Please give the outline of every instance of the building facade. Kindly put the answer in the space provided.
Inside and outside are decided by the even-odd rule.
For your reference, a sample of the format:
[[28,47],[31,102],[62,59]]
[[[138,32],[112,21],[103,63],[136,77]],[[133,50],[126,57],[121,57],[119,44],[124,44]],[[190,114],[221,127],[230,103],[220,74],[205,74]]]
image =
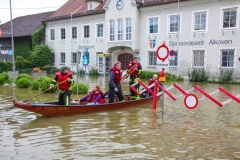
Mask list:
[[[137,56],[142,65],[143,70],[158,71],[164,67],[166,71],[180,76],[187,77],[188,71],[194,68],[203,68],[210,72],[210,75],[215,76],[219,73],[220,69],[234,69],[234,78],[240,78],[240,42],[239,36],[240,4],[240,0],[187,0],[178,2],[177,0],[103,0],[83,0],[80,5],[74,5],[75,9],[70,7],[74,0],[70,0],[56,12],[56,16],[52,15],[46,22],[46,42],[51,48],[55,56],[54,66],[59,68],[64,65],[70,66],[75,71],[77,67],[82,68],[98,68],[99,73],[108,73],[110,66],[117,60],[122,61],[122,68],[126,69],[128,64],[132,57]],[[157,48],[164,44],[169,48],[170,54],[166,60],[162,61],[158,57],[165,56],[166,52],[163,48],[159,49]],[[68,5],[68,12],[62,13],[62,17],[58,15],[65,10]],[[87,63],[85,57],[89,58]]]

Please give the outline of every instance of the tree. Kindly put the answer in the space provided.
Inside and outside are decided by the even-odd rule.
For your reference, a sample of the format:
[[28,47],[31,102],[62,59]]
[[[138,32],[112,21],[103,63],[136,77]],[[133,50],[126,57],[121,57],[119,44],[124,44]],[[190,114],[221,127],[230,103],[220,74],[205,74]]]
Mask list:
[[33,53],[32,58],[32,62],[35,67],[42,67],[46,65],[50,65],[51,64],[52,56],[51,50],[47,45],[41,44],[43,45],[39,45],[35,47]]

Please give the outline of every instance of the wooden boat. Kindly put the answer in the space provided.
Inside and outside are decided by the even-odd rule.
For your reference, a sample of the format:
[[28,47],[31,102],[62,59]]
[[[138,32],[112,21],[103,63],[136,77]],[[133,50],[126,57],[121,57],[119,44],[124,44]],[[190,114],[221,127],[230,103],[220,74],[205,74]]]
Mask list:
[[64,106],[66,105],[61,105],[60,106],[58,102],[40,102],[30,103],[28,102],[24,103],[23,101],[13,100],[13,106],[26,110],[40,114],[48,116],[59,116],[76,114],[90,112],[106,110],[121,108],[126,107],[133,107],[139,104],[147,103],[148,102],[152,102],[153,98],[154,97],[148,97],[142,98],[138,100],[130,100],[130,95],[124,95],[124,102],[118,102],[116,97],[115,99],[115,103],[108,103],[108,97],[105,98],[106,103],[102,104],[87,105],[88,101],[82,102],[79,104]]

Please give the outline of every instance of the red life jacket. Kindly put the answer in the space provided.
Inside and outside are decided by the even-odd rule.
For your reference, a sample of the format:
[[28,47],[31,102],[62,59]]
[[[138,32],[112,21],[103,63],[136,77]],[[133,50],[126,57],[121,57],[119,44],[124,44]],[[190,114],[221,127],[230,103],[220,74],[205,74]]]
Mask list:
[[[68,79],[72,74],[70,71],[68,74],[63,75],[62,72],[56,72],[55,75],[58,76],[58,83],[61,83],[59,86],[59,88],[60,90],[68,90],[70,88],[70,86],[68,81],[65,81],[66,79]],[[64,80],[65,82],[63,82]],[[63,83],[61,83],[62,81]]]
[[149,86],[155,82],[156,81],[151,78],[149,81],[148,86],[149,84]]
[[103,94],[101,90],[95,91],[91,90],[89,93],[89,101],[92,102],[95,98],[96,100],[96,98],[100,93],[101,95],[101,97],[99,101],[98,102],[102,104],[106,102],[105,101],[103,97]]
[[[135,64],[133,64],[133,61],[130,61],[129,65],[128,66],[128,71],[135,65],[136,68],[139,68],[137,67],[141,64],[138,62]],[[139,72],[135,70],[129,75],[135,77],[139,76],[138,73]]]
[[122,74],[122,70],[118,70],[117,68],[113,67],[109,70],[116,72],[115,73],[115,77],[114,81],[115,83],[119,83],[121,80]]

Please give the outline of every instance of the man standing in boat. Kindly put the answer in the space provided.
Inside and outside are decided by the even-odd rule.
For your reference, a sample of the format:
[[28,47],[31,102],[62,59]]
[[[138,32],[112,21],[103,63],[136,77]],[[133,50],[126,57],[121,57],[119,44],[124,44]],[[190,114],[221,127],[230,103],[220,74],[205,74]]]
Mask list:
[[108,98],[109,96],[109,103],[114,103],[115,94],[116,96],[117,94],[118,101],[124,101],[123,95],[122,92],[121,84],[120,83],[122,75],[121,62],[117,61],[114,64],[114,68],[113,66],[110,70],[110,74],[109,89]]
[[71,86],[74,84],[74,80],[72,76],[72,73],[70,72],[70,68],[66,66],[64,66],[61,71],[55,73],[55,77],[52,81],[50,85],[49,89],[52,89],[58,82],[59,86],[59,104],[62,105],[69,105],[70,103],[70,97],[72,93],[71,88]]
[[[137,83],[140,78],[139,77],[142,72],[142,67],[140,63],[139,61],[138,63],[138,59],[137,57],[133,57],[133,58],[132,62],[131,60],[128,66],[127,74],[130,74],[129,86],[135,83],[136,81]],[[141,98],[130,88],[131,98],[132,100],[136,99],[137,100]],[[138,84],[133,87],[138,91],[139,91],[140,84],[138,82]]]

